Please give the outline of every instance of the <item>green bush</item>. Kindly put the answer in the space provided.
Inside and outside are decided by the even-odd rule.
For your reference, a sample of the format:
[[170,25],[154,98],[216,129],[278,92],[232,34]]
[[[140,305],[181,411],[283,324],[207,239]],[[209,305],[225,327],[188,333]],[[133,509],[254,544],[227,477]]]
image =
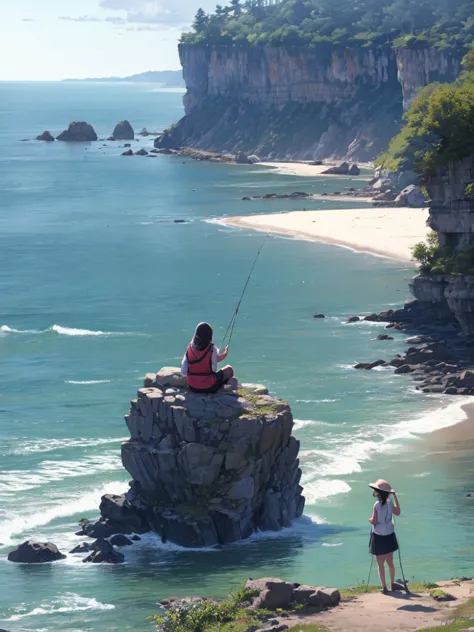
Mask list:
[[425,275],[434,274],[445,274],[449,275],[464,274],[474,274],[474,244],[469,244],[458,250],[448,246],[439,247],[437,233],[433,232],[427,236],[427,243],[421,242],[415,245],[412,250],[413,259],[419,263],[419,269],[420,273]]

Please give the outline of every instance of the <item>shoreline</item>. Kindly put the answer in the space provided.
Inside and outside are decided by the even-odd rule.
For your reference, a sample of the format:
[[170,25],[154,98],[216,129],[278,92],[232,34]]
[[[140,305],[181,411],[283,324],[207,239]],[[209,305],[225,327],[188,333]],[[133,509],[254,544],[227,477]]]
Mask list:
[[227,217],[219,220],[222,224],[239,228],[245,228],[277,235],[325,243],[348,248],[355,251],[392,259],[412,264],[411,248],[418,242],[426,238],[428,230],[426,223],[428,216],[427,209],[421,209],[390,207],[372,207],[366,208],[313,211],[293,211],[282,213]]
[[[263,161],[255,164],[260,167],[260,166],[272,169],[274,173],[302,177],[312,177],[323,176],[329,178],[352,178],[364,181],[369,181],[373,178],[369,174],[356,176],[336,174],[326,174],[324,173],[328,168],[339,165],[341,161],[329,160],[324,160],[324,164],[320,165],[315,165],[311,162],[299,161],[284,161],[280,162],[268,161]],[[372,169],[373,165],[358,162],[357,165],[362,169]]]

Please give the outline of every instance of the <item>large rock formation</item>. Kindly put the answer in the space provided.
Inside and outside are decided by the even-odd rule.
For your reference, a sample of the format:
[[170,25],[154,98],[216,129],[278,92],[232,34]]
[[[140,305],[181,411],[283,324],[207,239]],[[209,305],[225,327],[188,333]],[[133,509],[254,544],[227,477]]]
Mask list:
[[403,104],[405,111],[409,107],[420,89],[434,82],[453,82],[459,75],[461,70],[462,50],[454,55],[438,49],[428,48],[419,48],[415,49],[405,48],[399,48],[396,52],[396,60],[399,80],[403,94]]
[[66,555],[62,554],[53,543],[44,543],[36,542],[32,540],[27,540],[8,554],[8,560],[12,562],[33,564],[51,562],[66,558]]
[[46,130],[41,134],[36,137],[36,140],[40,141],[53,142],[54,142],[55,139],[54,138],[49,131]]
[[[289,404],[268,395],[264,387],[250,385],[234,391],[229,385],[214,395],[193,394],[185,386],[186,382],[177,369],[167,369],[147,376],[136,400],[132,400],[130,413],[125,418],[132,438],[122,444],[122,462],[133,478],[130,491],[125,496],[126,507],[145,517],[150,527],[160,534],[162,538],[184,546],[195,547],[229,543],[249,537],[255,530],[276,530],[290,526],[292,520],[302,514],[304,505],[298,456],[299,443],[292,435],[293,420]],[[101,505],[102,514],[117,520],[120,516],[110,514],[110,506],[104,511]]]
[[[438,169],[436,173],[426,180],[426,186],[431,199],[428,225],[437,232],[440,246],[447,246],[459,249],[474,244],[474,197],[471,191],[474,186],[474,155],[450,163]],[[435,311],[438,317],[446,319],[453,315],[465,334],[474,336],[474,276],[468,275],[431,275],[415,277],[410,286],[412,294],[428,308]]]
[[419,88],[434,80],[451,81],[459,74],[461,54],[456,58],[429,49],[413,51],[381,46],[349,49],[328,45],[317,48],[290,46],[271,47],[207,46],[181,44],[179,50],[187,92],[184,98],[186,116],[154,141],[157,147],[176,149],[183,146],[234,154],[240,151],[268,158],[320,159],[326,157],[345,157],[361,160],[372,159],[385,149],[389,139],[399,130],[403,110]]
[[68,129],[63,131],[57,138],[58,141],[77,142],[96,141],[98,137],[93,127],[89,124],[85,122],[71,122],[68,127]]
[[131,125],[128,120],[123,120],[116,125],[113,132],[112,137],[115,140],[134,140],[134,135],[135,137],[134,131]]

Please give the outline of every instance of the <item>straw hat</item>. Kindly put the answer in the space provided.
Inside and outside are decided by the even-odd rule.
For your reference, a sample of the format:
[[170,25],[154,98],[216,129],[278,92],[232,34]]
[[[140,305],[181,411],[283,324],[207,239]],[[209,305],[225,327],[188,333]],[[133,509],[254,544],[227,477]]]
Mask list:
[[389,493],[394,493],[395,490],[392,489],[390,484],[386,481],[383,479],[379,479],[374,483],[369,484],[369,487],[373,489],[383,491]]

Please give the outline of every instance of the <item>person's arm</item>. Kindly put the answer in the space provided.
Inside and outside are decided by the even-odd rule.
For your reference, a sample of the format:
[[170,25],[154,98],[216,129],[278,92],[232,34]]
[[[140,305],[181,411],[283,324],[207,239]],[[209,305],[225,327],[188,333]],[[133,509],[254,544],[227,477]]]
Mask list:
[[229,351],[229,347],[227,346],[226,346],[223,353],[221,354],[219,354],[219,350],[217,350],[218,355],[217,360],[219,363],[226,359],[227,356]]
[[186,352],[183,357],[181,367],[181,371],[182,375],[187,376],[188,372],[188,364]]
[[369,519],[369,523],[373,525],[375,525],[376,524],[378,519],[377,512],[377,511],[374,505],[373,513],[371,517]]
[[400,516],[401,512],[401,510],[399,502],[397,496],[395,492],[392,493],[392,494],[394,502],[393,514],[396,516]]
[[216,373],[218,369],[218,361],[219,349],[215,346],[213,346],[212,353],[211,363],[211,367],[213,372]]

